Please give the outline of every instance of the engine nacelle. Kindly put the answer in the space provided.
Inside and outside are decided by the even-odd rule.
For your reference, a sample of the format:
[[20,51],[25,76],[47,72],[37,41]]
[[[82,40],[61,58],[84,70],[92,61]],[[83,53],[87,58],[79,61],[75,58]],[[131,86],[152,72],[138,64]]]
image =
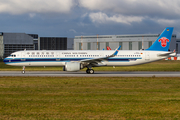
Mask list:
[[66,62],[64,68],[63,66],[63,71],[72,71],[70,72],[74,71],[78,71],[82,69],[83,67],[81,63],[75,62]]

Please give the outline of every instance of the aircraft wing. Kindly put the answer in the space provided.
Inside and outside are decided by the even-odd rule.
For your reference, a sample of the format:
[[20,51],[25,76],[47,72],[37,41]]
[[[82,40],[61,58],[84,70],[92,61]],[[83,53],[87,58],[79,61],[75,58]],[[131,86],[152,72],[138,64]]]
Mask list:
[[80,62],[91,63],[96,63],[101,62],[108,59],[109,58],[113,57],[117,55],[121,47],[122,46],[119,46],[112,55],[105,57],[98,58],[90,59],[81,60]]

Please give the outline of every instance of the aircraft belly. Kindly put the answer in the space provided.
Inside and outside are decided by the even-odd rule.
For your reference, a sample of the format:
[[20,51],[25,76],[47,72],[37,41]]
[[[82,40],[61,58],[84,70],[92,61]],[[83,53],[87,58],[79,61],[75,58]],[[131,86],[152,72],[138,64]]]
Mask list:
[[31,65],[28,66],[63,66],[63,63],[61,62],[31,62]]
[[147,63],[147,61],[145,61],[142,59],[138,60],[132,60],[124,62],[106,62],[107,66],[127,66],[136,65],[140,64]]
[[106,64],[108,65],[106,66],[126,66],[139,64],[136,62],[110,62]]
[[29,66],[29,63],[9,63],[6,65],[17,66]]
[[18,62],[20,63],[16,62],[18,63],[8,63],[8,65],[15,66],[64,66],[64,62]]

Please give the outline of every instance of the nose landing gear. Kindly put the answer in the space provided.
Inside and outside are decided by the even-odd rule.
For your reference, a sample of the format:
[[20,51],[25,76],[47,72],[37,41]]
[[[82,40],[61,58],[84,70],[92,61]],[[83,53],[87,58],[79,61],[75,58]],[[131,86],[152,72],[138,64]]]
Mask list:
[[23,66],[23,69],[21,73],[24,74],[25,74],[25,66]]

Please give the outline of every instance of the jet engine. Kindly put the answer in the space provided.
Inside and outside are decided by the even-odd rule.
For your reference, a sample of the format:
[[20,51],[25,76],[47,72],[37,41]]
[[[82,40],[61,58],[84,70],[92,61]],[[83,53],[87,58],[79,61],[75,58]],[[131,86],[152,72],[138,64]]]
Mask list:
[[78,71],[82,69],[83,69],[83,65],[81,63],[77,62],[66,62],[64,68],[63,66],[63,71],[69,71],[73,72],[74,71]]

